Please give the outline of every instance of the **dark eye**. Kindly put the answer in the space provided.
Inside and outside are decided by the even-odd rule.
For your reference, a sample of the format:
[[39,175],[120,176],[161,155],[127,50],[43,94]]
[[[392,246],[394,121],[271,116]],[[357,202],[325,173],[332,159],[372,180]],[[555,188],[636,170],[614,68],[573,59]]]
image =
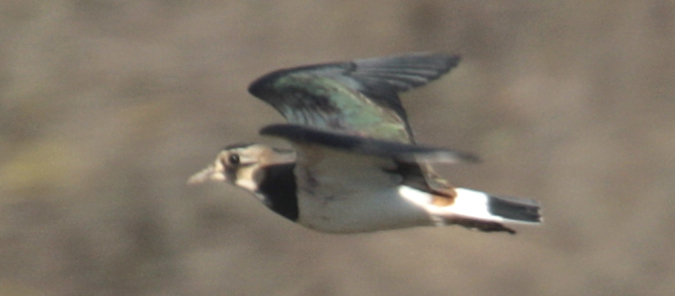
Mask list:
[[240,158],[238,154],[231,154],[228,158],[228,162],[233,165],[238,165],[240,162]]

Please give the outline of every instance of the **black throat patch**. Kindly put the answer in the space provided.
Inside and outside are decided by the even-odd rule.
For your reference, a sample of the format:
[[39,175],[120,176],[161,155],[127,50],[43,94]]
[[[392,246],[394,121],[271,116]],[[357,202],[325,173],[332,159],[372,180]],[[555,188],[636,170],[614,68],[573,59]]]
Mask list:
[[262,194],[266,199],[266,204],[271,210],[284,217],[294,222],[298,220],[299,212],[295,176],[293,172],[296,163],[285,164],[269,166],[265,168],[266,174],[258,188],[258,192]]

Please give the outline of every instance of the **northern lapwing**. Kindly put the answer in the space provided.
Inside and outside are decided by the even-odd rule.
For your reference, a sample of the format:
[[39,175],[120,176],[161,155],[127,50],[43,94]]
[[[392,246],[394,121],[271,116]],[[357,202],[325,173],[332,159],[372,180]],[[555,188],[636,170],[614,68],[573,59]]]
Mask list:
[[[421,149],[428,152],[430,148],[412,145],[415,141],[398,93],[423,85],[441,76],[457,65],[459,56],[419,53],[405,55],[308,66],[278,70],[262,76],[250,85],[249,92],[276,108],[293,125],[282,128],[283,134],[262,133],[287,138],[297,148],[308,143],[317,148],[303,151],[281,150],[258,144],[226,146],[211,166],[190,178],[190,183],[198,183],[206,180],[227,181],[254,193],[259,199],[274,211],[287,218],[314,229],[331,232],[355,232],[381,230],[419,225],[414,223],[387,221],[397,215],[383,213],[370,218],[383,217],[382,227],[353,225],[333,228],[303,219],[303,215],[323,215],[309,202],[303,202],[316,190],[304,191],[301,185],[321,177],[321,173],[309,175],[298,171],[306,161],[307,155],[322,154],[327,151],[336,151],[348,161],[365,157],[362,148],[354,150],[344,146],[350,143],[376,144],[381,148],[365,153],[370,159],[390,161],[384,168],[375,165],[365,172],[383,171],[395,180],[397,175],[406,182],[393,182],[381,187],[384,192],[400,192],[391,200],[421,200],[407,198],[413,193],[433,201],[432,205],[454,205],[454,211],[465,206],[468,199],[482,200],[487,212],[493,204],[494,215],[489,220],[469,215],[449,217],[445,211],[441,216],[427,216],[436,219],[433,225],[458,224],[487,231],[513,231],[499,223],[503,221],[521,221],[533,224],[539,220],[538,207],[535,202],[496,197],[472,190],[455,188],[435,173],[429,164],[438,160],[414,149]],[[338,174],[355,174],[360,177],[363,167],[355,171],[343,170],[329,171],[336,184],[345,182],[340,186],[329,186],[335,191],[331,196],[344,196],[343,190],[350,187],[348,180],[352,180],[353,176],[337,179]],[[328,142],[311,137],[304,141],[297,141],[288,131],[296,131],[304,135],[313,135]],[[475,161],[474,156],[454,152],[454,160]],[[402,155],[387,154],[385,150],[394,147],[402,150]],[[418,203],[417,211],[431,213],[425,203]],[[372,199],[364,199],[363,206],[373,206]],[[322,162],[340,164],[340,159]],[[365,180],[383,178],[378,176],[365,177]],[[530,213],[523,217],[517,216],[526,212]],[[353,217],[357,221],[364,218]]]
[[440,191],[424,185],[424,174],[414,165],[421,161],[445,163],[474,162],[477,158],[469,153],[387,141],[296,125],[280,124],[265,127],[259,132],[263,135],[279,137],[290,141],[295,150],[281,150],[259,144],[228,146],[220,153],[213,164],[190,178],[189,183],[200,183],[206,181],[226,181],[253,193],[263,203],[273,211],[290,220],[317,231],[336,233],[358,233],[421,226],[459,225],[484,231],[495,231],[516,232],[503,223],[540,224],[539,205],[532,200],[495,196],[473,190],[462,188]]

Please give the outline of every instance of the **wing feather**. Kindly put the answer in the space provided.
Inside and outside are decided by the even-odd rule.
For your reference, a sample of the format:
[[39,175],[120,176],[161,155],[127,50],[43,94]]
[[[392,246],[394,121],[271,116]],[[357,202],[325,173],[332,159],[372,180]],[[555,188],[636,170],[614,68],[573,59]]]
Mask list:
[[282,124],[268,125],[260,130],[261,135],[280,137],[291,142],[300,149],[303,147],[314,147],[311,149],[328,149],[345,151],[357,155],[366,155],[375,157],[392,159],[399,162],[416,164],[418,161],[450,163],[463,162],[477,162],[479,158],[470,153],[454,150],[386,141],[370,138],[310,128],[298,125]]
[[260,77],[249,86],[249,92],[277,109],[290,123],[330,129],[364,133],[371,137],[402,142],[414,142],[406,113],[397,94],[423,85],[438,78],[456,66],[459,61],[459,56],[453,55],[426,53],[416,53],[404,55],[354,60],[350,62],[329,63],[278,70]]

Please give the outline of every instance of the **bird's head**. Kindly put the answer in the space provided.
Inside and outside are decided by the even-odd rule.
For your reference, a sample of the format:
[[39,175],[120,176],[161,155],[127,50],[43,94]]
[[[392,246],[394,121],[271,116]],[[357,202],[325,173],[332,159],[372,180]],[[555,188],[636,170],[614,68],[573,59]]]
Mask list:
[[264,176],[264,168],[271,165],[290,163],[295,162],[295,151],[275,148],[262,144],[234,144],[226,147],[219,152],[214,162],[201,171],[195,174],[188,179],[187,183],[191,185],[203,183],[207,181],[222,182],[228,182],[253,192],[256,191],[261,180]]

